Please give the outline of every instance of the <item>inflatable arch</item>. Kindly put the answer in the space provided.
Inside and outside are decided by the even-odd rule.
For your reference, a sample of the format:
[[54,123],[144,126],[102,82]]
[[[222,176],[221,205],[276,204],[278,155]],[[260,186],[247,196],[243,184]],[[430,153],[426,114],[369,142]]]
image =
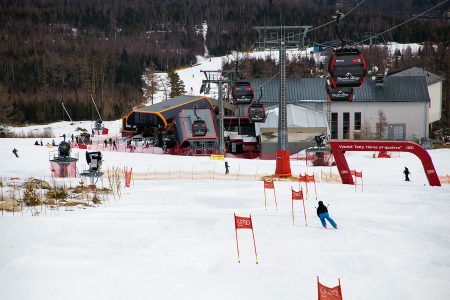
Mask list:
[[354,184],[352,176],[344,154],[345,151],[369,151],[373,152],[378,151],[401,152],[407,152],[415,154],[421,161],[430,186],[441,186],[439,178],[436,172],[431,158],[427,151],[425,150],[419,145],[415,143],[406,141],[369,141],[331,140],[329,143],[336,162],[337,167],[343,184]]

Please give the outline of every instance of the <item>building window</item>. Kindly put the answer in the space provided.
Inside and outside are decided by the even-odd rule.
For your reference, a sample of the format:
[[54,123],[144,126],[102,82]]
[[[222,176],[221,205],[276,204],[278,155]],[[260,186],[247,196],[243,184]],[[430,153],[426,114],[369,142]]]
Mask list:
[[354,130],[361,130],[361,112],[355,112],[354,119]]
[[350,137],[350,113],[348,112],[344,112],[343,115],[343,139],[349,139]]
[[331,138],[333,139],[337,139],[338,137],[338,113],[332,113],[331,116]]
[[[381,135],[381,139],[384,140],[405,140],[406,138],[406,124],[391,124],[387,123],[383,129],[383,134]],[[377,136],[379,136],[380,138],[379,131],[379,123],[377,123]]]

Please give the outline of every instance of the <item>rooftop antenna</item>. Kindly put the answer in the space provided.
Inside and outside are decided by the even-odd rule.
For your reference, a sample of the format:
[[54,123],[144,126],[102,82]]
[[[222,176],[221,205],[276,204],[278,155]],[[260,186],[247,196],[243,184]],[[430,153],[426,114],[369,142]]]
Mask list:
[[97,107],[93,97],[91,93],[90,95],[91,99],[93,103],[99,117],[100,121],[102,121],[102,119]]
[[64,110],[72,123],[70,124],[73,125],[73,119],[72,121],[71,117],[65,107],[63,103],[62,101],[61,104]]

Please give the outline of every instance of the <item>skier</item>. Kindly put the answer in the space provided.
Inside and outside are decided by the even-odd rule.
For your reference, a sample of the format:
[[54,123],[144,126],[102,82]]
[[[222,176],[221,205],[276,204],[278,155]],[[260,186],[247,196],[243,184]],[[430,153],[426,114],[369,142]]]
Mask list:
[[227,161],[225,161],[225,167],[226,171],[225,169],[225,174],[229,174],[229,165]]
[[410,181],[409,176],[411,174],[407,167],[406,166],[403,172],[405,176],[405,181]]
[[15,147],[12,151],[14,155],[18,158],[19,158],[18,153],[18,151]]
[[35,145],[39,145],[39,142],[36,140],[34,144]]
[[105,138],[104,142],[105,148],[107,147],[108,143],[108,142]]
[[40,145],[43,146],[43,140],[41,138],[40,143]]
[[321,221],[323,227],[326,228],[327,228],[326,222],[325,219],[329,221],[332,226],[336,229],[337,229],[337,226],[333,219],[329,216],[327,207],[324,205],[322,201],[319,201],[318,203],[319,205],[317,209],[317,214]]
[[56,144],[53,138],[52,142],[52,146],[56,146]]
[[112,143],[113,149],[113,150],[117,150],[117,148],[115,140],[114,139]]

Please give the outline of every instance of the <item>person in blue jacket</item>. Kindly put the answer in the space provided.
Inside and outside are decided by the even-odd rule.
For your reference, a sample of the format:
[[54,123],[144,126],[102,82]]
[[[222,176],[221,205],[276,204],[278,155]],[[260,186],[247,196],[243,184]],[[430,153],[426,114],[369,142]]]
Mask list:
[[331,217],[329,216],[327,207],[324,205],[322,201],[319,201],[318,203],[319,205],[317,209],[317,214],[321,221],[323,227],[326,228],[327,228],[326,221],[324,220],[328,220],[331,225],[336,229],[337,229],[337,225]]

